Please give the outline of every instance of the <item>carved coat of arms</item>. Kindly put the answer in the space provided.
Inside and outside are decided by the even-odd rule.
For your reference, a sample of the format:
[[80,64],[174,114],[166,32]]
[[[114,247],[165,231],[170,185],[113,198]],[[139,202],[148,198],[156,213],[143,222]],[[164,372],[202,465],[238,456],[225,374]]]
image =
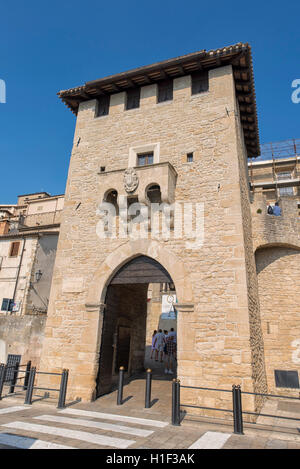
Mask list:
[[135,191],[138,186],[139,182],[139,180],[136,171],[133,169],[135,168],[129,168],[125,170],[124,175],[124,187],[127,193],[130,193]]

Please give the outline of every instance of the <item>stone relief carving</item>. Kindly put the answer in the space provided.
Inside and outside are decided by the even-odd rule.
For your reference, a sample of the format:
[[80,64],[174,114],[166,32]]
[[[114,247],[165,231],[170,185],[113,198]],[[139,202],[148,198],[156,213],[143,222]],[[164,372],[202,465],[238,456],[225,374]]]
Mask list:
[[136,171],[133,169],[135,168],[129,168],[125,170],[124,175],[124,186],[125,190],[127,193],[131,193],[135,191],[138,186],[139,182],[139,180]]

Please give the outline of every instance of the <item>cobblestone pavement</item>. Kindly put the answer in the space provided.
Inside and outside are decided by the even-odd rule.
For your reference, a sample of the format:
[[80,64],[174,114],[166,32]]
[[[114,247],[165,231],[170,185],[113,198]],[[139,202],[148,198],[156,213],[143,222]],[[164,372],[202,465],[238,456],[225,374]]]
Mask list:
[[244,435],[234,435],[231,422],[214,422],[186,415],[178,428],[170,425],[171,413],[171,376],[169,380],[153,379],[152,386],[152,405],[150,409],[144,409],[144,399],[145,383],[144,379],[134,379],[124,387],[123,404],[117,407],[115,391],[91,403],[68,403],[64,410],[57,409],[55,400],[35,395],[31,406],[24,405],[24,394],[5,397],[0,402],[0,448],[52,449],[160,449],[300,449],[300,433],[296,430],[300,423],[287,420],[279,423],[279,415],[300,417],[300,402],[266,402],[266,413],[277,415],[274,419],[261,418],[256,425],[244,425]]

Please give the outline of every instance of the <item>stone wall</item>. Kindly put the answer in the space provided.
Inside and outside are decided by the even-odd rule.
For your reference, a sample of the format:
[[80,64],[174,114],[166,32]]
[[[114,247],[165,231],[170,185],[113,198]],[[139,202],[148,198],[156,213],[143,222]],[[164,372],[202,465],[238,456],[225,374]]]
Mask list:
[[17,354],[22,355],[22,364],[25,364],[28,360],[32,360],[32,365],[39,367],[40,358],[44,334],[44,330],[46,321],[46,317],[36,316],[5,316],[0,318],[0,362],[6,362],[7,356],[9,354]]
[[252,235],[254,252],[258,248],[267,245],[286,245],[300,247],[300,218],[297,200],[292,197],[285,197],[279,200],[279,204],[282,210],[282,216],[267,215],[267,199],[265,194],[261,191],[255,191],[251,205],[252,219]]
[[300,251],[292,248],[276,246],[257,249],[256,254],[256,260],[258,279],[265,352],[265,357],[269,392],[275,394],[288,394],[299,397],[299,390],[291,390],[284,388],[275,388],[274,370],[292,370],[299,371],[300,357],[300,331],[299,308],[300,276]]
[[[31,284],[28,288],[24,308],[24,314],[30,314],[47,313],[52,277],[55,259],[58,237],[57,233],[52,235],[44,235],[38,239],[34,260],[31,271]],[[34,274],[39,271],[41,272],[41,278],[37,281]]]
[[[236,120],[237,128],[237,145],[239,158],[240,172],[241,203],[243,214],[244,245],[246,266],[248,303],[249,319],[249,329],[251,349],[252,376],[255,393],[267,393],[267,384],[265,366],[264,348],[261,324],[259,296],[255,262],[253,247],[252,228],[252,222],[250,205],[249,178],[247,164],[247,159],[242,130],[239,119]],[[256,396],[255,400],[256,406],[256,410],[259,410],[263,402],[260,397]]]

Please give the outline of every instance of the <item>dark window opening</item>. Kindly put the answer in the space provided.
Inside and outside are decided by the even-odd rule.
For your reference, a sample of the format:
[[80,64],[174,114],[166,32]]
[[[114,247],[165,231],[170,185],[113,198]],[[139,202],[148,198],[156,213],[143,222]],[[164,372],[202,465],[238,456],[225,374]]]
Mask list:
[[159,83],[158,84],[158,96],[157,101],[158,103],[170,100],[174,99],[173,98],[173,80],[166,80]]
[[20,242],[12,242],[11,245],[9,257],[17,257],[19,252],[19,250]]
[[12,311],[13,305],[14,303],[12,299],[3,298],[1,307],[1,311]]
[[188,153],[187,156],[187,162],[193,162],[193,153]]
[[126,108],[128,110],[136,108],[138,108],[140,104],[140,88],[134,88],[127,91]]
[[208,71],[203,71],[192,74],[192,95],[208,91],[209,88]]
[[138,154],[137,157],[137,166],[141,166],[153,164],[153,160],[154,156],[153,152],[151,152],[149,153]]
[[149,187],[147,191],[147,197],[151,203],[160,203],[162,202],[161,197],[161,193],[160,186],[158,185],[153,185]]
[[116,190],[112,190],[107,193],[104,201],[113,205],[115,209],[117,215],[119,214],[118,199],[118,193]]
[[128,222],[132,221],[137,217],[139,217],[141,213],[139,205],[133,207],[134,204],[138,204],[139,203],[138,198],[137,196],[129,196],[131,197],[127,197],[127,204],[128,214],[127,218]]
[[109,114],[110,95],[106,95],[104,96],[100,96],[102,97],[98,98],[97,102],[96,117],[107,115]]

